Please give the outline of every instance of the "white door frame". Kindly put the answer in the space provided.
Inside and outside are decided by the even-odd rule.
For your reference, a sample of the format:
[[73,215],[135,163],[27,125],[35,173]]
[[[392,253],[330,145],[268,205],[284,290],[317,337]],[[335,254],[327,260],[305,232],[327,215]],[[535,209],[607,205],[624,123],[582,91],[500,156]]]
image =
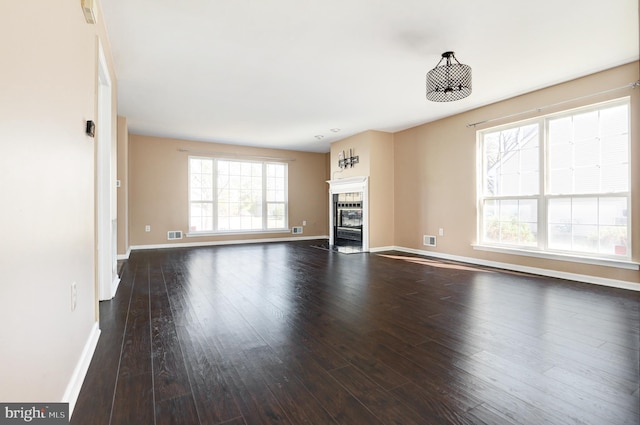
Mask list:
[[117,273],[117,233],[115,183],[112,132],[112,85],[107,64],[102,45],[98,41],[98,90],[96,134],[96,219],[97,236],[96,245],[96,254],[98,289],[99,300],[109,300],[114,297],[120,280]]

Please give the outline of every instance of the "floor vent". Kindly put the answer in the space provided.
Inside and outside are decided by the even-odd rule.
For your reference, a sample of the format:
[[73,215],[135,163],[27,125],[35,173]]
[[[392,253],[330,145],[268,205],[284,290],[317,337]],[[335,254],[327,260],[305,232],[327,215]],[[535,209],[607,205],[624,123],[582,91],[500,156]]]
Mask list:
[[424,235],[423,238],[423,244],[426,246],[430,246],[435,247],[436,245],[436,236],[426,235]]
[[292,234],[302,234],[303,232],[303,227],[293,227],[292,230]]
[[175,240],[182,239],[182,231],[168,231],[168,240]]

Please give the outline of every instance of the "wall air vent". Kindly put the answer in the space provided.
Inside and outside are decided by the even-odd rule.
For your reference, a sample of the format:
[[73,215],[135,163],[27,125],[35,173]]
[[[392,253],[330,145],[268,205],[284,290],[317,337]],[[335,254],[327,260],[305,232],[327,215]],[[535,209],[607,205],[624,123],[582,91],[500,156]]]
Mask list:
[[292,234],[302,234],[303,232],[303,227],[299,226],[301,227],[293,227],[292,230]]
[[424,235],[423,238],[423,245],[435,247],[436,245],[436,236],[426,235]]
[[168,240],[175,240],[182,239],[182,231],[168,231]]

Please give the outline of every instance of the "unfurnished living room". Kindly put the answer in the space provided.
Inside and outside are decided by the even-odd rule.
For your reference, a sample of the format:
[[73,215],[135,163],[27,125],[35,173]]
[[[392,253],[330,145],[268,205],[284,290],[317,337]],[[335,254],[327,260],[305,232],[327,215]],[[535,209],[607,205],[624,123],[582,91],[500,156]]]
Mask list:
[[0,296],[0,424],[146,425],[335,424],[639,425],[640,419],[640,17],[638,0],[563,0],[515,1],[237,0],[38,0],[0,2],[0,181],[2,237]]

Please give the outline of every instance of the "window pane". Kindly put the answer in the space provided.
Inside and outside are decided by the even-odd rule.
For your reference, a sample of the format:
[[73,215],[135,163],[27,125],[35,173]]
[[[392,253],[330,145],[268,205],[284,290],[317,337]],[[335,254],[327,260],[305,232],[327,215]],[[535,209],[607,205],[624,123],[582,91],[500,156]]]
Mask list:
[[230,175],[229,180],[229,186],[231,190],[240,190],[242,186],[242,181],[240,176],[236,175]]
[[219,171],[217,181],[218,186],[218,190],[219,192],[226,189],[229,189],[230,185],[230,179],[228,175],[229,174],[221,174]]
[[549,156],[548,154],[549,163],[548,165],[550,169],[570,169],[572,165],[573,144],[566,142],[568,143],[555,144],[552,149],[549,150]]
[[598,135],[598,121],[599,115],[597,111],[593,111],[585,113],[577,114],[573,116],[573,121],[574,141],[579,142],[585,139],[595,139]]
[[201,201],[205,200],[209,201],[213,199],[213,177],[210,170],[211,168],[211,160],[196,158],[191,158],[189,164],[191,174],[190,176],[189,185],[190,189],[189,193],[191,201]]
[[500,181],[501,183],[499,187],[501,195],[518,195],[520,191],[519,190],[519,175],[516,173],[505,173],[500,176]]
[[521,164],[520,171],[527,172],[539,171],[539,157],[538,159],[539,153],[537,147],[531,149],[524,149],[520,152],[521,156]]
[[602,110],[600,114],[601,124],[601,132],[602,136],[628,134],[629,128],[629,114],[627,105],[621,105]]
[[553,249],[611,255],[627,255],[628,230],[627,207],[627,198],[573,198],[551,199],[549,203],[548,217],[549,221],[549,247]]
[[537,174],[539,167],[539,147],[538,124],[524,126],[507,129],[498,132],[488,133],[483,136],[484,168],[484,190],[486,195],[493,196],[532,195],[539,193],[539,184]]
[[602,180],[602,193],[606,193],[625,192],[629,190],[629,168],[628,164],[623,164],[616,166],[603,166],[601,170]]
[[570,169],[558,169],[556,170],[552,170],[549,174],[549,193],[556,194],[568,194],[573,192],[573,171]]
[[627,255],[628,237],[628,220],[627,213],[628,207],[626,198],[602,198],[599,204],[600,218],[599,222],[601,226],[599,236],[600,252],[607,254],[620,255]]
[[572,122],[571,117],[566,117],[557,119],[549,120],[549,138],[550,144],[557,144],[568,145],[573,138],[572,127]]
[[592,166],[599,164],[600,155],[599,154],[599,141],[595,139],[591,139],[582,143],[576,143],[575,148],[574,165],[575,167]]
[[520,222],[528,222],[533,223],[537,222],[537,200],[520,200],[519,203],[519,207],[518,212],[519,216],[518,218]]
[[240,163],[240,168],[241,166],[240,173],[241,175],[250,177],[252,174],[252,165],[254,164],[248,163]]
[[211,203],[196,202],[192,202],[190,210],[190,231],[208,231],[213,230],[212,227],[213,208]]
[[279,228],[285,228],[285,208],[284,204],[276,203],[267,203],[268,224],[268,228],[272,229]]
[[229,166],[229,174],[233,176],[237,176],[241,175],[241,163],[234,161],[230,161],[228,162]]
[[628,222],[627,211],[628,211],[627,198],[617,197],[615,198],[601,198],[599,204],[600,219],[599,222],[603,225],[607,225],[626,226]]
[[594,198],[578,198],[572,200],[571,209],[571,224],[597,224],[598,220],[598,200]]
[[629,151],[628,122],[628,105],[620,105],[561,118],[548,120],[549,130],[548,158],[549,162],[549,189],[552,194],[575,194],[608,193],[628,190],[628,177],[627,172]]
[[499,212],[498,201],[488,200],[483,203],[483,222],[484,226],[483,231],[483,237],[484,241],[492,243],[496,243],[500,241],[499,234],[499,218],[498,216]]
[[550,248],[561,250],[570,250],[572,246],[571,239],[571,225],[572,221],[571,212],[571,199],[551,199],[548,203],[548,243]]
[[484,229],[483,233],[484,241],[504,244],[524,246],[533,246],[537,245],[537,200],[527,199],[529,200],[510,200],[486,201],[483,206],[483,217]]
[[574,189],[571,193],[581,194],[594,193],[598,193],[600,188],[600,167],[596,165],[595,166],[581,167],[576,167],[574,170]]
[[575,251],[589,253],[598,253],[598,225],[572,225],[572,250]]
[[531,172],[529,173],[524,173],[520,174],[520,180],[521,188],[523,193],[532,194],[537,193],[540,183],[539,176],[539,172]]
[[603,144],[602,159],[602,164],[626,164],[628,160],[628,136],[626,135],[619,135],[603,138],[602,143]]

